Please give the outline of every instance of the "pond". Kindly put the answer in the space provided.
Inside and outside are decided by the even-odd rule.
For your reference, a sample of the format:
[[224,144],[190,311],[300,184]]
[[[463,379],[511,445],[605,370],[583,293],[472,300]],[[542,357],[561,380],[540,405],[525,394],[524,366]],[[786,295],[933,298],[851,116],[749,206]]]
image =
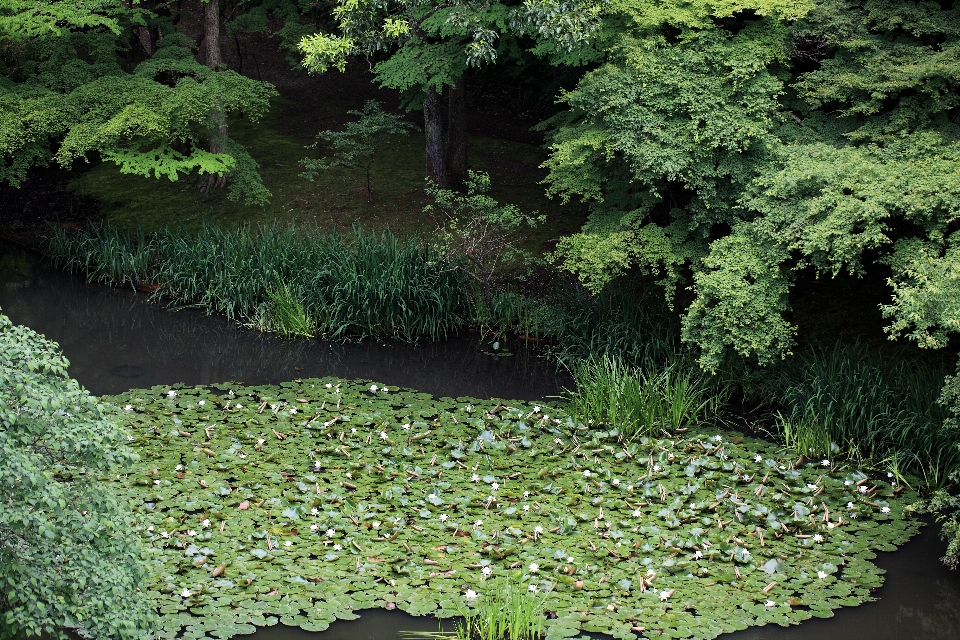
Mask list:
[[[134,293],[85,284],[82,279],[44,269],[35,257],[0,244],[0,308],[15,322],[25,324],[58,341],[71,362],[71,374],[95,394],[112,394],[128,389],[180,382],[190,385],[236,380],[247,384],[275,383],[299,377],[334,376],[375,380],[445,396],[502,397],[533,400],[557,394],[571,383],[536,355],[520,350],[511,358],[485,356],[475,342],[465,338],[438,345],[379,345],[372,342],[350,345],[310,341],[282,341],[235,329],[229,322],[191,310],[171,314]],[[879,601],[837,611],[832,619],[812,619],[792,628],[759,627],[724,636],[733,640],[813,639],[960,638],[960,574],[946,570],[938,559],[944,548],[933,527],[925,527],[921,534],[895,553],[880,553],[876,564],[887,571],[886,582],[875,594]],[[319,635],[279,626],[258,631],[256,640],[358,640],[362,638],[396,638],[399,630],[436,630],[435,620],[379,610],[366,612],[358,621],[336,623]]]

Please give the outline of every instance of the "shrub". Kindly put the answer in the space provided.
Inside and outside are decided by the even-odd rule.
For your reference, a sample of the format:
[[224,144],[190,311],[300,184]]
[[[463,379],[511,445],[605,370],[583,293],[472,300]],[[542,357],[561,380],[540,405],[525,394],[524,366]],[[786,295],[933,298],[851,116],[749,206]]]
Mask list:
[[68,363],[54,344],[26,327],[13,325],[7,317],[0,314],[0,483],[4,494],[0,506],[0,604],[0,640],[43,635],[64,640],[76,632],[85,637],[139,640],[151,630],[154,615],[139,590],[146,578],[143,554],[128,511],[97,479],[98,475],[115,473],[136,458],[124,445],[124,433],[104,417],[100,404],[66,374]]

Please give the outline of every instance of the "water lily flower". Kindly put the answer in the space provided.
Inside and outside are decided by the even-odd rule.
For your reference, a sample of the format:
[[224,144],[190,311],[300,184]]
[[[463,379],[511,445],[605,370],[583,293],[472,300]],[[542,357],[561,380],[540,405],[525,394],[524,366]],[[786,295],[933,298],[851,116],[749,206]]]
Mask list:
[[381,527],[381,522],[379,521],[373,521],[371,524],[372,528],[375,529],[379,529],[380,525]]
[[378,389],[378,388],[376,384],[372,384],[369,389],[370,392],[375,393]]
[[583,472],[583,476],[588,478],[592,475],[590,470],[584,470]]
[[312,524],[311,526],[310,524],[310,530],[316,532],[319,528],[320,527],[316,524]]
[[295,415],[297,413],[297,409],[295,407],[291,407],[289,411],[290,416],[291,415]]
[[712,439],[713,441],[718,442],[718,443],[722,441],[722,436],[718,435],[715,435]]
[[483,521],[478,519],[478,520],[475,521],[474,525],[475,529],[476,527],[480,527],[483,523]]
[[537,535],[541,535],[542,534],[544,530],[542,526],[541,525],[537,525],[534,529],[534,533]]
[[847,510],[848,509],[852,509],[856,507],[855,506],[854,503],[850,502],[849,501],[846,505]]
[[769,600],[765,602],[765,607],[771,608],[776,606],[776,603],[773,601]]
[[172,398],[176,397],[177,393],[175,390],[170,390],[167,392],[167,396],[171,398]]
[[319,512],[318,508],[314,507],[312,508],[311,509],[311,514],[314,515],[318,515]]
[[617,486],[620,484],[620,480],[616,478],[612,480],[612,484],[615,486]]
[[277,404],[270,404],[270,408],[275,411],[276,411],[279,405]]
[[823,579],[824,579],[828,576],[827,572],[820,570],[817,573],[818,578],[822,580]]
[[612,603],[607,605],[607,609],[610,611],[616,611],[616,606]]
[[330,528],[328,528],[325,533],[325,534],[328,538],[332,538],[335,534],[336,533],[334,529]]
[[156,485],[160,485],[161,483],[162,482],[158,479],[156,480],[155,480],[152,482]]
[[819,488],[819,485],[815,484],[809,484],[809,483],[806,485],[808,489],[814,490]]
[[828,459],[823,459],[821,462],[822,467],[823,466],[828,467],[830,466],[830,462]]
[[528,498],[530,494],[530,492],[528,491],[524,491],[523,493],[523,497],[526,498]]
[[402,425],[402,427],[403,429],[408,431],[411,430],[411,425],[408,423],[406,423]]
[[885,514],[891,513],[890,512],[890,508],[887,506],[885,506],[881,508],[881,512]]
[[844,483],[845,486],[849,486],[850,485],[854,483],[850,480],[845,480]]
[[127,411],[131,411],[133,408],[133,406],[129,404],[128,403],[125,407],[126,412]]
[[859,492],[864,494],[867,493],[868,489],[866,486],[860,485],[862,486],[858,487]]
[[352,472],[347,472],[346,474],[345,472],[345,477],[348,479],[352,479],[353,477]]
[[894,474],[891,472],[887,472],[887,476],[888,478],[892,478]]
[[333,385],[330,383],[326,383],[325,386],[325,388],[329,389],[332,388]]
[[539,570],[539,566],[537,563],[533,562],[534,563],[530,563],[528,568],[531,573],[535,573]]
[[352,433],[350,434],[356,434],[357,432],[356,428],[351,428],[350,432]]
[[661,601],[665,601],[668,600],[671,595],[672,595],[669,590],[664,590],[659,592],[659,597]]
[[656,472],[660,472],[661,470],[661,468],[659,464],[655,464],[653,468],[653,471]]
[[207,403],[203,400],[200,400],[198,403],[199,406],[203,406]]
[[489,577],[492,575],[492,568],[489,566],[484,566],[481,571],[484,576]]
[[574,558],[569,556],[566,559],[567,563],[571,563],[571,565],[574,561]]
[[333,546],[333,550],[338,551],[342,550],[342,546],[339,544],[334,544]]
[[763,457],[759,454],[754,457],[755,461],[758,462],[758,463],[763,461]]
[[201,521],[201,525],[204,527],[209,527],[210,525],[211,524],[209,519],[205,519]]
[[638,518],[642,516],[642,511],[638,508],[633,511],[632,514],[633,517],[638,517]]
[[164,531],[162,532],[161,533],[161,537],[165,538],[169,538],[169,532]]
[[287,540],[287,541],[284,542],[284,546],[287,547],[288,547],[292,546],[292,541]]
[[154,531],[154,527],[153,525],[149,525],[146,530],[149,532],[153,532]]
[[537,593],[538,589],[536,584],[530,584],[528,587],[528,591],[532,593]]
[[530,509],[530,505],[524,505],[523,507],[523,511],[528,512]]
[[389,436],[388,436],[387,432],[383,431],[381,431],[379,435],[380,435],[380,438],[384,440],[388,439]]
[[239,403],[233,406],[237,409],[242,409],[243,407],[243,405]]
[[536,406],[534,406],[533,410],[535,413],[539,413],[541,409],[542,408],[538,405]]
[[496,491],[498,490],[500,485],[497,482],[493,482],[491,485],[491,489],[494,491]]
[[182,598],[187,598],[191,597],[192,593],[189,589],[185,588],[184,588],[180,595],[181,595]]
[[465,599],[470,600],[474,600],[478,598],[479,594],[473,590],[472,589],[468,589],[465,593],[464,595]]
[[258,441],[258,445],[262,445],[265,444],[266,440],[263,438],[259,438]]
[[634,488],[635,487],[631,484],[627,486],[627,491],[632,492]]
[[314,465],[314,469],[317,470],[321,470],[322,466],[321,467],[321,463],[319,460],[315,460]]
[[703,554],[701,550],[696,550],[694,554],[694,557],[697,559],[701,559],[703,556]]
[[446,521],[448,518],[449,517],[445,514],[441,514],[438,519],[442,522],[446,522]]
[[822,543],[824,541],[824,537],[820,534],[815,534],[812,538],[814,542],[818,543]]
[[187,533],[188,536],[192,537],[196,536],[196,531],[194,530],[188,530]]

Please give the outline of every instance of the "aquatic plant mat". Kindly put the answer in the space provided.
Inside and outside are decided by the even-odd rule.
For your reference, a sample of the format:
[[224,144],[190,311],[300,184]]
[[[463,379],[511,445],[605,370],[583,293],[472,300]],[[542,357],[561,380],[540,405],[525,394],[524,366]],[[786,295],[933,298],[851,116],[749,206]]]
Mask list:
[[802,464],[770,443],[706,427],[625,444],[616,432],[578,428],[560,407],[491,400],[436,398],[426,394],[337,379],[311,379],[270,386],[215,385],[211,387],[139,390],[108,398],[142,458],[132,473],[112,480],[131,505],[155,564],[149,591],[161,615],[161,638],[226,638],[279,622],[316,632],[371,607],[397,608],[415,615],[459,616],[512,585],[543,599],[547,639],[600,631],[616,637],[712,638],[725,632],[771,623],[787,625],[870,600],[883,572],[870,563],[875,550],[891,551],[917,531],[919,525],[904,509],[916,496],[829,460]]

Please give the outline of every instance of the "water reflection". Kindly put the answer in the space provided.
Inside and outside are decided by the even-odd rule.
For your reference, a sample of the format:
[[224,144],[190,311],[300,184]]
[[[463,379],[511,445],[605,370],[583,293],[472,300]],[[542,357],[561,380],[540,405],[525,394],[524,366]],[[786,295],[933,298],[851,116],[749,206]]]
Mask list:
[[194,308],[171,314],[159,305],[145,304],[145,296],[130,291],[87,285],[82,279],[47,270],[36,258],[7,246],[0,246],[0,307],[14,322],[25,324],[59,342],[71,364],[70,373],[96,395],[115,393],[126,389],[181,382],[190,385],[234,380],[248,384],[274,383],[300,377],[334,376],[369,379],[441,395],[538,399],[557,394],[560,387],[571,384],[545,360],[520,348],[512,358],[487,357],[470,339],[456,339],[440,344],[406,345],[402,344],[380,345],[370,341],[359,344],[341,344],[310,340],[285,341],[238,329],[223,318],[209,317]]
[[[558,377],[548,363],[527,353],[503,360],[484,355],[467,339],[436,345],[344,345],[311,341],[287,342],[239,331],[230,323],[194,310],[170,313],[129,292],[85,285],[82,279],[48,271],[33,257],[0,244],[0,308],[16,322],[26,324],[59,342],[71,363],[71,373],[95,394],[108,394],[131,388],[179,382],[198,384],[235,380],[251,384],[273,383],[299,377],[332,375],[376,380],[441,395],[537,399],[554,394],[570,382]],[[879,601],[837,611],[831,619],[813,619],[792,627],[757,627],[724,636],[730,640],[960,640],[960,573],[947,570],[938,560],[945,548],[932,525],[896,553],[880,553],[876,563],[888,572],[884,586],[875,594]],[[359,621],[337,622],[320,635],[278,625],[258,631],[254,640],[395,640],[399,630],[436,630],[436,620],[378,610],[365,612]]]

